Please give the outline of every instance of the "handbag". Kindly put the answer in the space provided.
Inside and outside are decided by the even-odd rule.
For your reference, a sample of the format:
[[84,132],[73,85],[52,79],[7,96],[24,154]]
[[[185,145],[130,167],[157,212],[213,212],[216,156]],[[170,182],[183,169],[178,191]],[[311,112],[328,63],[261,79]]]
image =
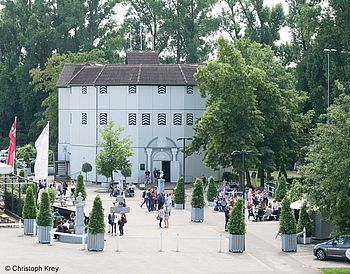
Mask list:
[[157,220],[161,220],[160,219],[159,213],[156,217]]

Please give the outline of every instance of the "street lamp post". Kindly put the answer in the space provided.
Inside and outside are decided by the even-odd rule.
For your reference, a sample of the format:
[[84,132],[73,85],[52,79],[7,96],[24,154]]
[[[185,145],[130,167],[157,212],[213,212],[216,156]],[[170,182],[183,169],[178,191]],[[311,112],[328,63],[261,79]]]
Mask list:
[[[183,172],[184,184],[185,182],[185,157],[186,159],[185,154],[185,141],[188,140],[192,140],[192,138],[190,137],[180,137],[176,139],[178,140],[177,141],[183,140]],[[183,209],[185,209],[185,200],[183,204]]]
[[185,154],[185,141],[187,140],[191,140],[194,138],[188,137],[180,137],[176,139],[178,140],[177,141],[183,140],[183,174],[182,174],[184,178],[184,184],[185,182],[185,157],[186,159]]
[[242,172],[240,186],[240,190],[241,188],[243,195],[243,199],[245,203],[245,185],[244,187],[245,179],[245,155],[253,154],[257,153],[255,151],[251,150],[242,150],[238,151],[236,150],[232,152],[231,155],[238,155],[238,154],[242,156]]
[[[327,65],[328,69],[327,84],[327,109],[329,109],[330,105],[330,53],[338,51],[336,50],[337,49],[327,48],[323,50],[325,51],[323,52],[327,53]],[[327,114],[327,122],[329,122],[329,117]]]

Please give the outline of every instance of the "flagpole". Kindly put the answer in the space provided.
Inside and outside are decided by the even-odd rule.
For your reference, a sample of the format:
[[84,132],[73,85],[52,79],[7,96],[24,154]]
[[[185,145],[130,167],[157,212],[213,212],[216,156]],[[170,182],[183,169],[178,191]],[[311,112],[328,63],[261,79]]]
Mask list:
[[12,172],[14,175],[14,171],[16,160],[16,146],[17,140],[16,140],[17,138],[17,116],[15,116],[16,132],[16,137],[15,141],[16,139],[15,143],[16,142],[14,148],[14,156],[12,168]]

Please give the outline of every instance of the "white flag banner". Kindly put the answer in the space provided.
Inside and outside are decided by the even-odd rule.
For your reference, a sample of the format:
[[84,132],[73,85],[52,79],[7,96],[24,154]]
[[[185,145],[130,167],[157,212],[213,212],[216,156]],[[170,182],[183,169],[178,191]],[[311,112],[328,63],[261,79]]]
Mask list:
[[45,127],[35,143],[35,147],[37,151],[37,153],[34,170],[35,174],[35,181],[37,182],[44,179],[47,180],[48,174],[48,168],[49,146],[49,122]]

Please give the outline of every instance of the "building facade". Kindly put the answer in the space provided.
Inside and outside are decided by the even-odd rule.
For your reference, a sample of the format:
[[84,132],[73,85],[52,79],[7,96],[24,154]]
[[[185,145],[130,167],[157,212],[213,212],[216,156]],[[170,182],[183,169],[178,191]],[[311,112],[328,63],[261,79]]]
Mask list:
[[[205,99],[201,98],[193,75],[196,71],[198,65],[167,65],[159,64],[157,52],[128,52],[125,65],[65,64],[57,84],[59,100],[59,132],[58,159],[69,164],[69,175],[74,178],[79,174],[83,163],[87,162],[91,164],[93,169],[89,176],[89,180],[93,181],[104,182],[107,178],[96,173],[95,162],[96,156],[100,149],[96,144],[100,137],[99,131],[110,119],[114,121],[116,126],[124,127],[122,137],[130,136],[132,141],[133,155],[130,159],[132,166],[132,177],[127,181],[140,182],[145,181],[145,172],[150,171],[151,175],[155,168],[163,171],[165,180],[169,182],[175,182],[182,173],[182,151],[183,141],[176,141],[182,137],[190,137],[194,135],[193,125],[197,118],[203,113],[205,106]],[[193,181],[198,176],[211,174],[211,170],[205,168],[202,162],[203,155],[194,155],[186,158],[186,181]],[[114,173],[114,179],[122,179],[121,173]]]

